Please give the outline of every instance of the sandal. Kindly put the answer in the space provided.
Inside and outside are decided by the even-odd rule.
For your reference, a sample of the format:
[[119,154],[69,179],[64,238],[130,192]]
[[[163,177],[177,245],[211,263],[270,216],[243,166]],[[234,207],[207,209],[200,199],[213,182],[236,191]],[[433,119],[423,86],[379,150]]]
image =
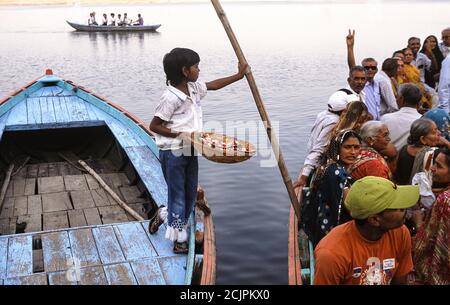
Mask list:
[[179,243],[180,242],[174,242],[174,245],[173,252],[177,254],[187,254],[188,252],[188,244],[187,242],[183,242]]
[[164,206],[160,206],[156,211],[155,214],[150,221],[148,229],[151,235],[157,232],[160,225],[164,223],[163,219],[160,216],[160,208]]

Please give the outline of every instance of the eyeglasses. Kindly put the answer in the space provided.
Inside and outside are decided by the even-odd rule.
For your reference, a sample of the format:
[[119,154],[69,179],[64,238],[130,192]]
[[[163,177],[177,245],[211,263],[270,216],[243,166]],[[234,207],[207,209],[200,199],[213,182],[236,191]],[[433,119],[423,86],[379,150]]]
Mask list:
[[377,67],[375,66],[364,66],[364,69],[367,70],[371,70],[376,71],[377,69]]

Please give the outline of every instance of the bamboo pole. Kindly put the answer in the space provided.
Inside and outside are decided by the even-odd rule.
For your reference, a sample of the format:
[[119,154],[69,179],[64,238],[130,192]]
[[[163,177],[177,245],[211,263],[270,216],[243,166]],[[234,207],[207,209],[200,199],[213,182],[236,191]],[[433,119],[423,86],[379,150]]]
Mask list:
[[14,167],[14,163],[11,163],[8,168],[6,172],[5,177],[0,193],[0,213],[3,207],[4,200],[10,180]]
[[[272,146],[272,149],[276,155],[278,166],[288,193],[297,218],[300,220],[300,205],[294,190],[293,185],[286,166],[284,160],[276,135],[272,131],[271,123],[253,76],[251,69],[248,69],[246,73],[246,77],[262,120],[266,129],[267,134]],[[210,0],[216,11],[218,16],[221,21],[231,43],[240,63],[248,63],[230,25],[224,11],[221,6],[219,0]]]
[[137,220],[139,221],[143,221],[144,219],[135,211],[119,198],[117,194],[110,188],[98,174],[82,160],[78,160],[78,163],[83,166],[83,168],[87,170],[100,184],[113,198],[123,209],[131,215]]

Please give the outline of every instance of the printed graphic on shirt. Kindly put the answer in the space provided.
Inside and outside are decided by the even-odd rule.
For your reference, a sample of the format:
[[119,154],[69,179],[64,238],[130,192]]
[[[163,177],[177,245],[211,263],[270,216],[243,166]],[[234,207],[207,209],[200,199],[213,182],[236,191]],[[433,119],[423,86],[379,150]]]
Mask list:
[[[388,285],[391,281],[393,274],[393,270],[391,270],[395,268],[395,258],[384,259],[382,264],[378,257],[369,257],[366,263],[365,269],[361,272],[360,285]],[[355,274],[355,267],[353,274],[354,277],[356,277]]]

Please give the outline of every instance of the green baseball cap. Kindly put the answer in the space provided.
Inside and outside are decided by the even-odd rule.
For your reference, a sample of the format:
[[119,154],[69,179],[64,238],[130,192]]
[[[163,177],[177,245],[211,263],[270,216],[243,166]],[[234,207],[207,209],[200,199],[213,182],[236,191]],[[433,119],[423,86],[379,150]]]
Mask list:
[[413,206],[418,202],[419,196],[419,187],[411,185],[398,186],[389,180],[379,177],[367,176],[358,180],[352,185],[348,194],[345,200],[345,205],[351,216],[356,219],[365,219],[372,215],[377,214],[387,209],[405,209]]

